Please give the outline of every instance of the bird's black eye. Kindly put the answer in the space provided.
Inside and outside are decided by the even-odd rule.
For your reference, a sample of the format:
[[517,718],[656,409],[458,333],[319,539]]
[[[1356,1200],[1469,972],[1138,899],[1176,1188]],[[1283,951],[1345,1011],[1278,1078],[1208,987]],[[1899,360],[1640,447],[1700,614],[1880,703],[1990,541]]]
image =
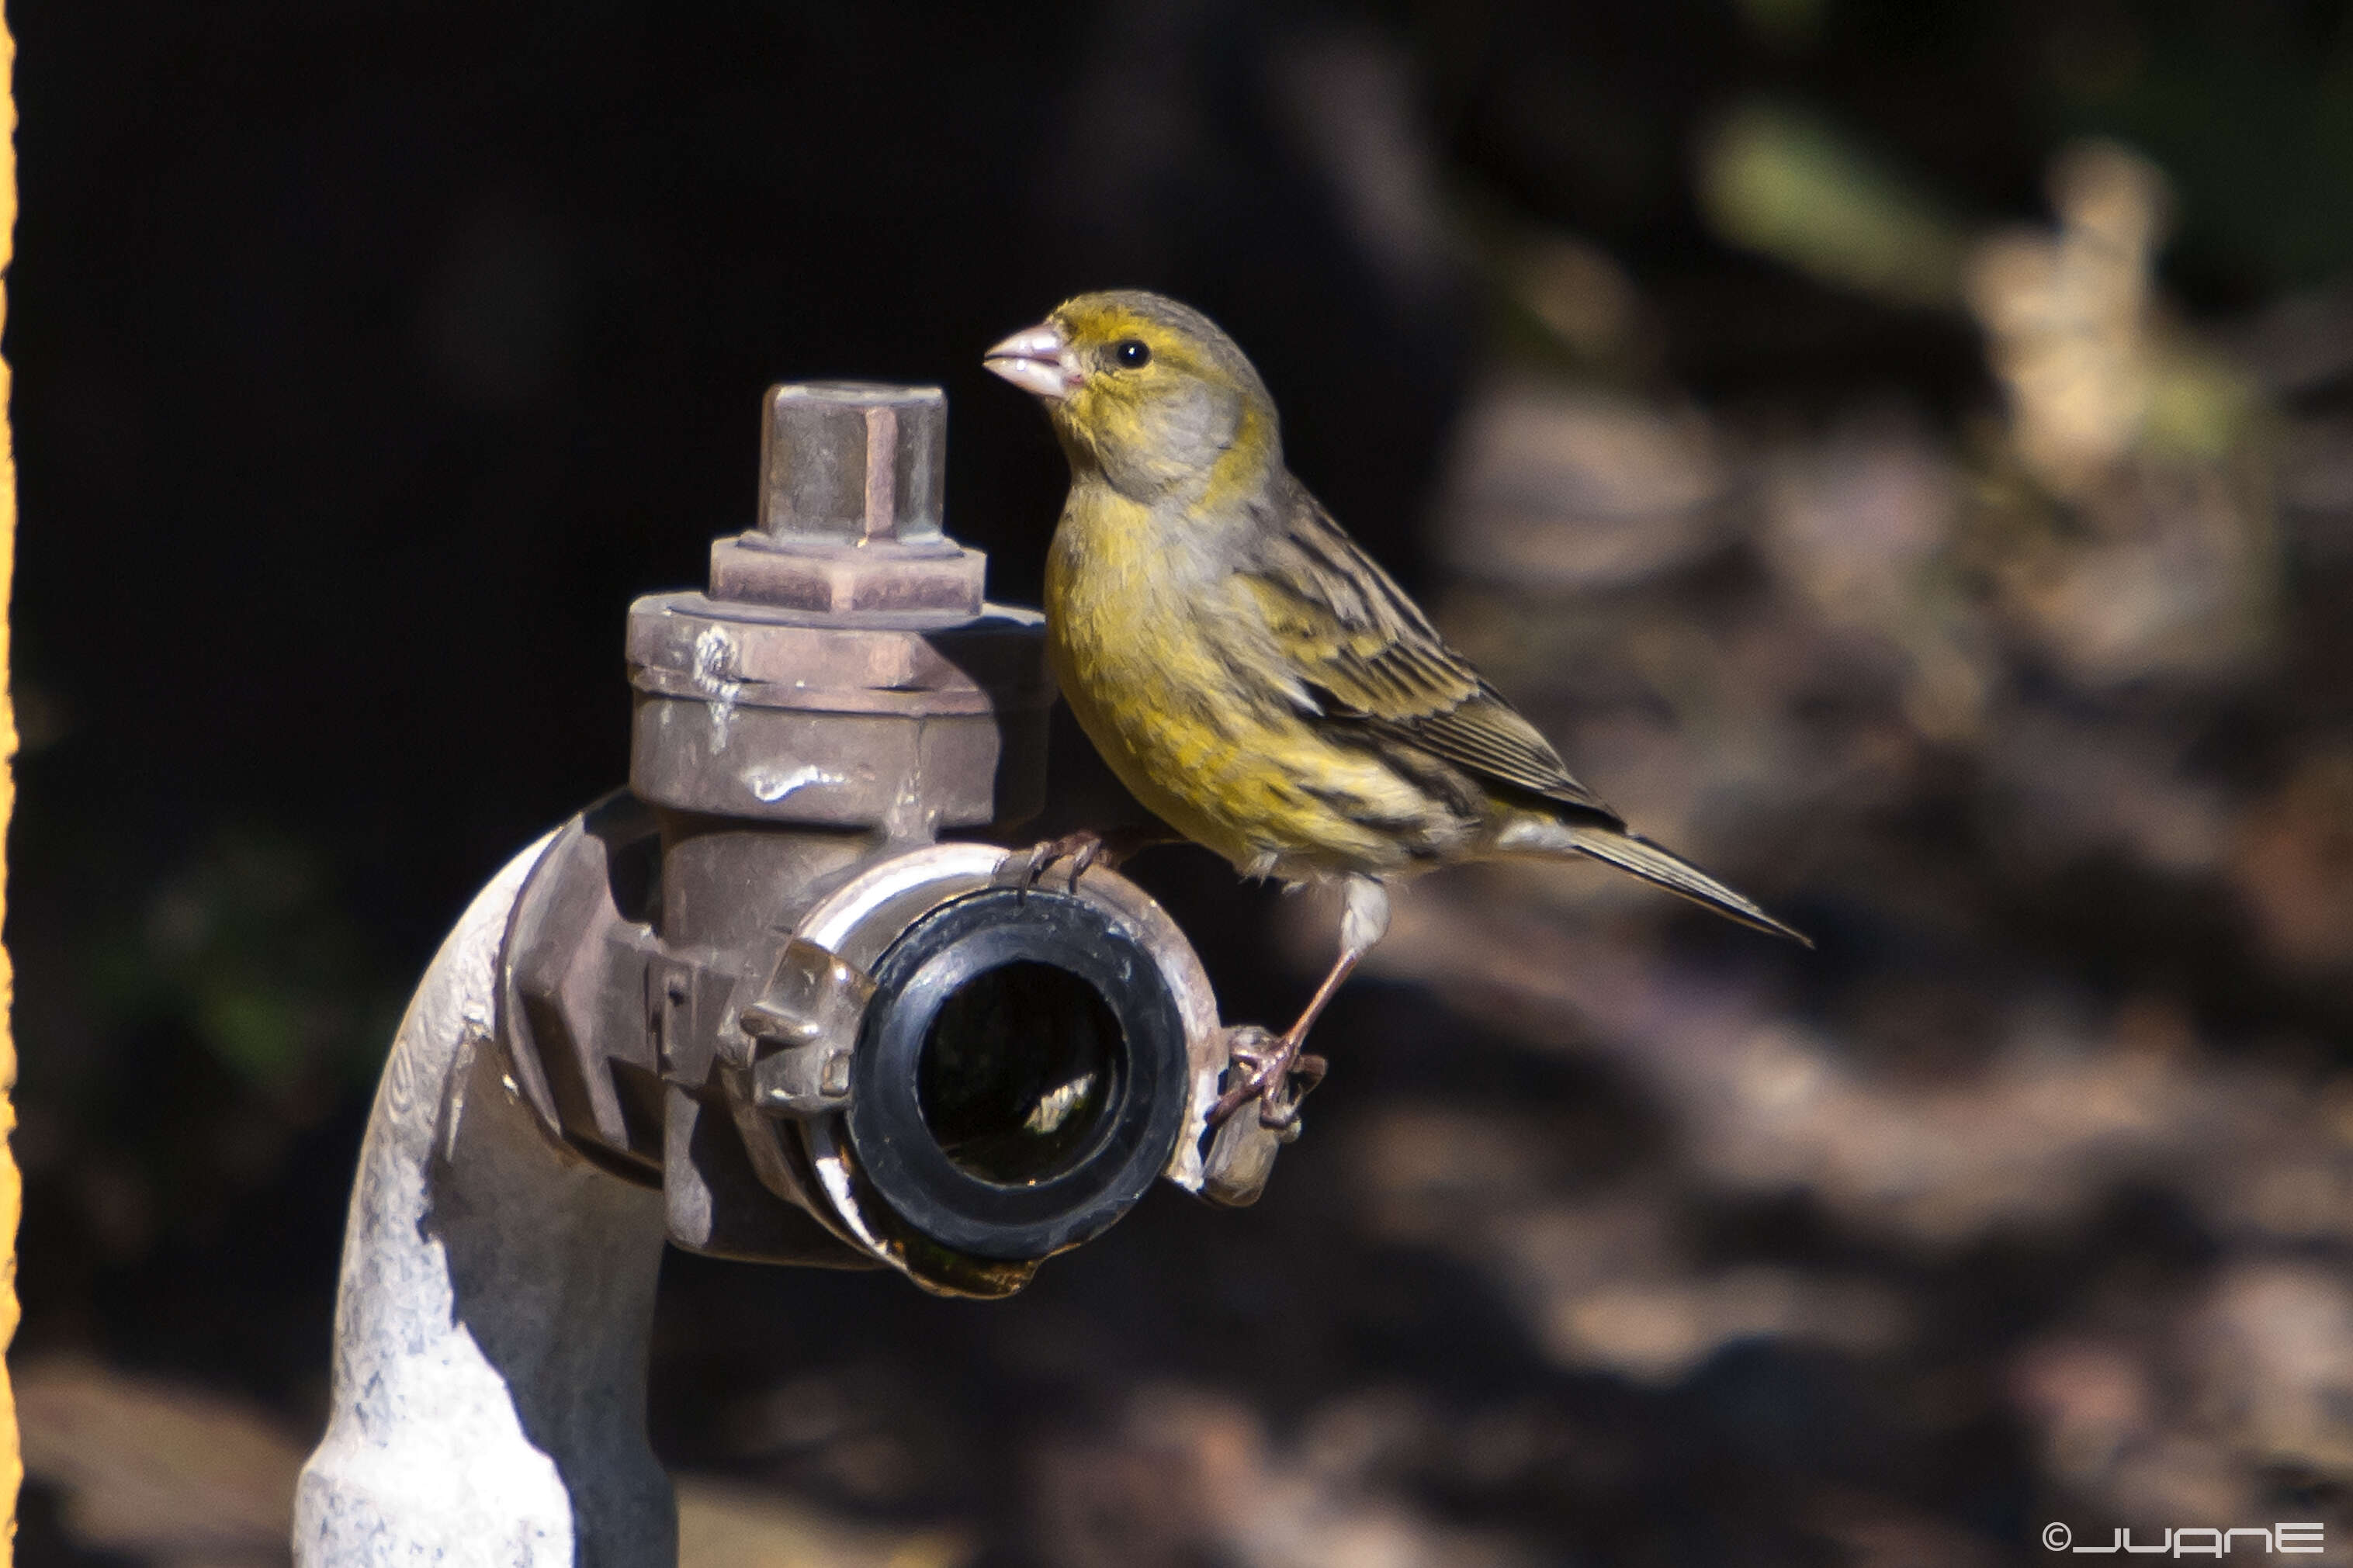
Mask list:
[[1143,367],[1150,362],[1151,351],[1148,345],[1140,340],[1129,339],[1115,344],[1113,353],[1116,363],[1124,368],[1135,369]]

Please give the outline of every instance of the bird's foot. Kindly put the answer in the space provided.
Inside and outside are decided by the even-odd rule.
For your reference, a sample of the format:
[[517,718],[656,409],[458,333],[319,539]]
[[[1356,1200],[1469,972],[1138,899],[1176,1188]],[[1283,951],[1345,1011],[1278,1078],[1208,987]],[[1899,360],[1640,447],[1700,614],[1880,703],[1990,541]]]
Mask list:
[[1242,1077],[1219,1097],[1207,1116],[1207,1126],[1215,1131],[1253,1100],[1258,1100],[1261,1125],[1280,1134],[1294,1134],[1299,1124],[1301,1101],[1324,1079],[1328,1065],[1324,1058],[1301,1051],[1304,1032],[1296,1030],[1271,1040],[1261,1031],[1238,1036],[1231,1048],[1229,1072],[1239,1070]]
[[1030,849],[1018,884],[1024,890],[1036,888],[1057,863],[1067,860],[1071,863],[1065,889],[1075,895],[1081,878],[1096,866],[1115,869],[1142,848],[1174,841],[1163,829],[1133,827],[1115,829],[1106,835],[1085,829],[1040,842]]
[[1067,859],[1070,863],[1066,889],[1075,895],[1081,878],[1098,862],[1115,866],[1116,859],[1105,860],[1106,842],[1104,836],[1086,829],[1039,842],[1029,850],[1019,885],[1025,890],[1036,888],[1057,863]]

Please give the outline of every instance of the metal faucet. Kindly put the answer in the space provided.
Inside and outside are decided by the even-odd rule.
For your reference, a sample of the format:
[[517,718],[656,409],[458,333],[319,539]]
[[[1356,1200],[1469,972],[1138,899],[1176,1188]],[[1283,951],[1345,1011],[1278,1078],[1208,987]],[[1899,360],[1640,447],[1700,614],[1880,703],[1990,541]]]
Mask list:
[[1006,832],[1039,808],[1051,690],[1037,614],[984,602],[985,558],[942,530],[946,403],[939,388],[816,382],[771,387],[764,409],[758,527],[712,542],[709,591],[650,595],[630,607],[627,641],[633,706],[630,781],[525,851],[480,893],[428,970],[394,1044],[364,1146],[338,1294],[332,1420],[298,1489],[295,1558],[311,1568],[396,1563],[663,1564],[675,1562],[675,1503],[644,1436],[646,1347],[660,1244],[768,1263],[896,1268],[932,1291],[993,1298],[1018,1290],[1045,1258],[1100,1235],[1160,1177],[1220,1205],[1255,1201],[1279,1141],[1248,1116],[1206,1130],[1237,1041],[1184,934],[1139,888],[1099,868],[1071,888],[1030,885],[1026,856],[942,831]]

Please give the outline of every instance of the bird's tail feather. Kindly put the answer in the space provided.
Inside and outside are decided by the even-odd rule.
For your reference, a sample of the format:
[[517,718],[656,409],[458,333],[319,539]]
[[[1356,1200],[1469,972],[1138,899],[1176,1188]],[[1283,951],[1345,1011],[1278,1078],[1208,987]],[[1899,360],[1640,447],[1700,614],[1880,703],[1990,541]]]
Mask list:
[[1569,824],[1547,817],[1522,820],[1503,835],[1496,847],[1508,855],[1554,857],[1572,852],[1599,859],[1698,903],[1741,924],[1795,941],[1811,949],[1811,939],[1767,913],[1758,905],[1666,849],[1630,832],[1597,824]]

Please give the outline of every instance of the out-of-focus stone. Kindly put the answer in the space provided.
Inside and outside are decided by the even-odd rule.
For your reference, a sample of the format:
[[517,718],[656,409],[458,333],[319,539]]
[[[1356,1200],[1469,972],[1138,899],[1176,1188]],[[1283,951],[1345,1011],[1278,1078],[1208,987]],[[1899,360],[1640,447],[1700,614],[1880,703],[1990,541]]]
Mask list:
[[2142,1441],[2159,1416],[2159,1404],[2144,1358],[2124,1345],[2075,1336],[2031,1345],[2011,1366],[2011,1395],[2041,1434],[2047,1468],[2055,1479],[2071,1487],[2088,1489],[2101,1485],[2131,1444]]
[[295,1481],[305,1452],[274,1420],[240,1402],[195,1389],[125,1374],[88,1361],[62,1359],[36,1362],[16,1369],[16,1384],[26,1474],[64,1491],[63,1522],[78,1546],[95,1552],[122,1552],[158,1564],[277,1565],[286,1563]]
[[1463,416],[1439,510],[1438,551],[1449,566],[1468,579],[1539,589],[1609,587],[1649,578],[1720,549],[1729,538],[1730,477],[1711,423],[1694,408],[1664,408],[1596,389],[1515,379],[1498,382],[1476,394]]
[[[286,1563],[295,1481],[305,1451],[271,1415],[231,1397],[133,1375],[76,1357],[37,1360],[17,1369],[16,1382],[27,1474],[64,1493],[63,1522],[75,1545],[89,1552],[123,1554],[164,1568],[274,1568]],[[681,1568],[960,1568],[976,1551],[969,1531],[871,1524],[833,1515],[771,1490],[688,1476],[678,1486]]]
[[2200,1415],[2258,1462],[2303,1468],[2344,1483],[2353,1477],[2353,1285],[2339,1269],[2306,1262],[2249,1262],[2230,1269],[2216,1284],[2190,1332],[2199,1379]]
[[1955,591],[1947,556],[1961,515],[1960,476],[1949,455],[1907,414],[1886,410],[1849,423],[1820,442],[1788,443],[1765,462],[1760,549],[1779,577],[1793,585],[1832,629],[1875,637],[1905,661],[1903,711],[1918,731],[1939,742],[1975,740],[1997,679],[1991,644],[1972,603]]
[[2091,725],[2053,710],[2019,706],[2010,709],[1989,735],[1985,753],[1989,796],[1986,824],[2002,845],[2032,863],[2056,867],[2119,849],[2150,868],[2179,876],[2205,871],[2222,856],[2231,836],[2229,803],[2222,789],[2190,777],[2183,764],[2183,746],[2141,728]]

